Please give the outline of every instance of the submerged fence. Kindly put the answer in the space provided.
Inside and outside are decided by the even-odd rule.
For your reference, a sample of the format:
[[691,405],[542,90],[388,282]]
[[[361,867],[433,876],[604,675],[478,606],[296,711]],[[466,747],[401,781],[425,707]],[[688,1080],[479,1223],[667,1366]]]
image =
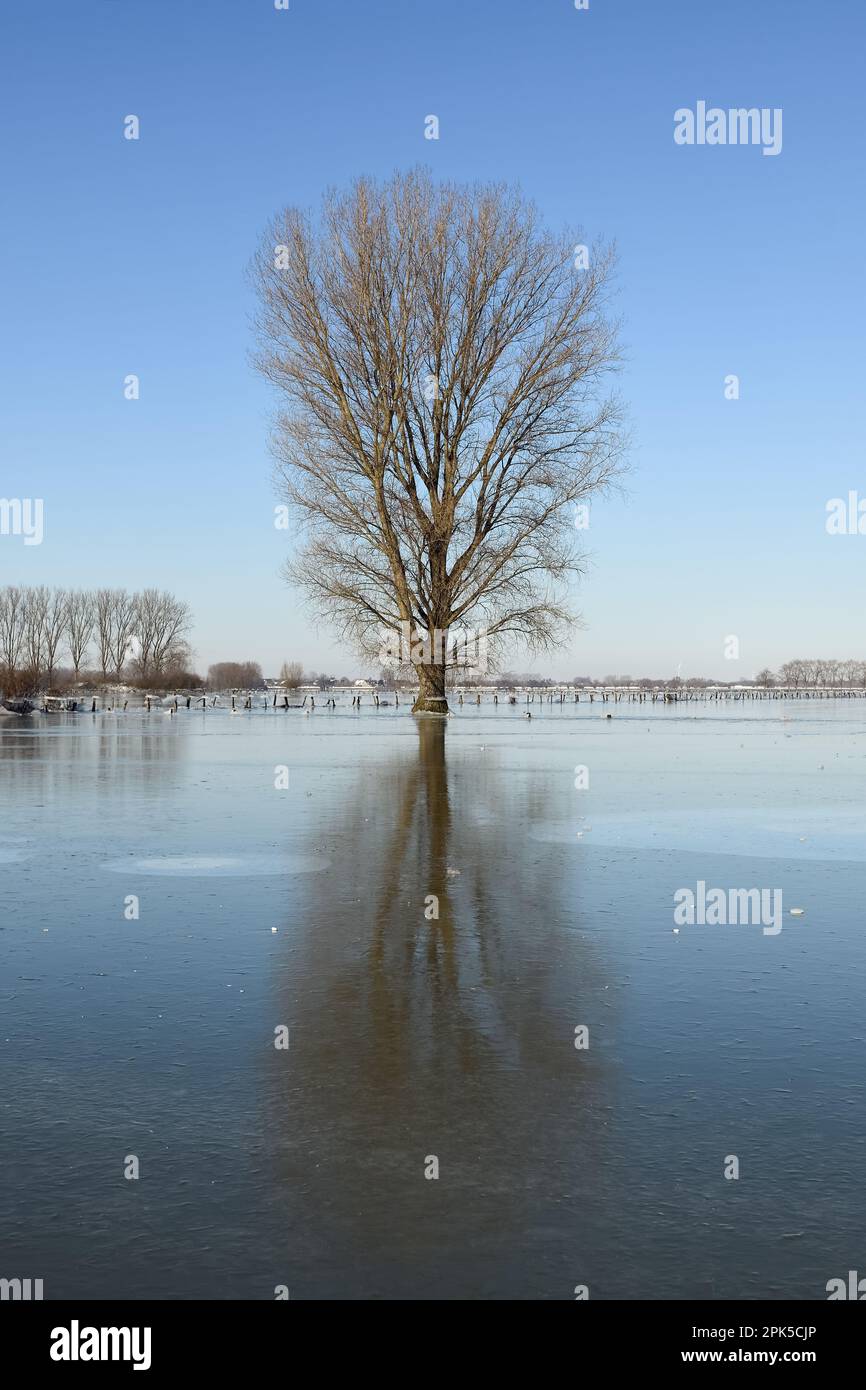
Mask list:
[[[418,692],[407,685],[400,689],[337,687],[312,691],[283,690],[223,692],[219,695],[185,692],[156,695],[126,690],[91,692],[73,698],[41,697],[32,701],[3,702],[9,707],[13,703],[43,713],[66,711],[81,713],[123,711],[129,708],[158,713],[214,709],[235,712],[269,709],[275,711],[338,708],[410,708]],[[566,704],[663,704],[668,705],[858,699],[866,698],[866,687],[714,687],[689,688],[574,685],[479,687],[456,686],[446,693],[451,706]]]

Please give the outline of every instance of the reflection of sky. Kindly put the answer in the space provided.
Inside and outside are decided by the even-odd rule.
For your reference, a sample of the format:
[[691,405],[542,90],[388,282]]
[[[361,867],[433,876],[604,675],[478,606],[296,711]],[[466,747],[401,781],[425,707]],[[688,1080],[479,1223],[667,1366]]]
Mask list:
[[704,811],[698,820],[694,812],[655,812],[651,819],[640,813],[621,815],[593,815],[588,825],[579,816],[572,822],[554,823],[530,829],[533,839],[549,842],[583,841],[597,846],[738,855],[744,857],[804,860],[833,860],[866,862],[866,820],[853,808],[803,807],[797,811],[780,809]]
[[21,837],[11,837],[3,835],[0,839],[0,864],[17,862],[29,857],[34,851],[34,843]]
[[261,855],[225,856],[201,854],[197,855],[170,855],[139,859],[132,857],[104,864],[103,868],[111,872],[128,875],[135,873],[147,876],[186,877],[264,877],[314,872],[326,869],[329,861],[324,856],[284,855]]

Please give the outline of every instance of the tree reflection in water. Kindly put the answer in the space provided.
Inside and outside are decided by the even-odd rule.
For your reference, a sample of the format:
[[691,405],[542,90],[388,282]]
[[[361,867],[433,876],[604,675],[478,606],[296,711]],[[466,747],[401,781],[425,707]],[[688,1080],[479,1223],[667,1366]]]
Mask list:
[[[292,1046],[269,1061],[270,1132],[283,1186],[286,1253],[299,1296],[442,1296],[523,1289],[521,1297],[544,1291],[523,1286],[561,1259],[564,1278],[575,1269],[575,1246],[599,1166],[608,1100],[605,1068],[594,1052],[575,1051],[574,1028],[598,1017],[599,967],[579,927],[577,869],[572,847],[527,840],[527,827],[549,807],[551,777],[541,771],[510,773],[497,750],[450,738],[443,721],[418,719],[417,747],[398,736],[384,765],[360,767],[326,846],[334,867],[307,880],[306,915],[284,929],[295,942],[278,981],[277,1022],[290,1025]],[[439,1180],[424,1179],[426,1156],[440,1160]],[[438,898],[438,919],[426,920],[425,898]]]

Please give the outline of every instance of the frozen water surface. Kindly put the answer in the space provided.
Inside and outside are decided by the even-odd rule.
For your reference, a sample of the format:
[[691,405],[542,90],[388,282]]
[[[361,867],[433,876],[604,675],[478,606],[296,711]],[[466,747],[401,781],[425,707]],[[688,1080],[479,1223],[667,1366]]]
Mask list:
[[[446,726],[396,710],[224,713],[61,715],[2,721],[0,767],[7,831],[0,839],[0,1049],[0,1235],[6,1272],[44,1278],[46,1297],[270,1298],[280,1283],[296,1298],[567,1298],[584,1282],[593,1298],[824,1298],[827,1280],[862,1266],[864,1247],[864,986],[866,982],[866,708],[858,700],[736,706],[634,707],[549,706],[460,708]],[[770,938],[756,926],[673,926],[673,893],[697,884],[783,890],[784,930]],[[140,1180],[123,1178],[126,1155],[139,1156]],[[439,1157],[439,1181],[424,1180],[426,1156]],[[276,767],[290,768],[289,790],[275,790]],[[740,1159],[739,1181],[722,1176],[731,1154]],[[573,1046],[578,1026],[589,1027],[589,1050]],[[589,769],[589,789],[575,789],[576,766]],[[289,1027],[289,1049],[273,1047],[279,1026]]]
[[260,856],[252,855],[236,856],[199,854],[190,856],[170,855],[140,859],[132,858],[104,864],[103,868],[114,873],[188,877],[255,877],[320,871],[327,867],[327,860],[321,857],[299,855],[285,856]]

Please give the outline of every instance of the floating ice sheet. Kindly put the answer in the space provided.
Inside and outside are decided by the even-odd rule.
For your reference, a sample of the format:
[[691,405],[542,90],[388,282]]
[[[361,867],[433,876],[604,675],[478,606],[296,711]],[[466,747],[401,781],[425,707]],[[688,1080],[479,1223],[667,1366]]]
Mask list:
[[648,849],[737,855],[747,857],[866,862],[866,831],[859,809],[805,806],[798,809],[715,810],[706,808],[668,812],[648,811],[617,815],[593,814],[591,835],[580,835],[588,827],[582,818],[531,826],[528,835],[538,841],[643,850]]
[[123,859],[104,863],[101,868],[113,873],[177,877],[254,877],[305,874],[321,871],[328,867],[329,861],[325,856],[302,854],[265,855],[259,854],[220,855],[212,854],[189,854]]

